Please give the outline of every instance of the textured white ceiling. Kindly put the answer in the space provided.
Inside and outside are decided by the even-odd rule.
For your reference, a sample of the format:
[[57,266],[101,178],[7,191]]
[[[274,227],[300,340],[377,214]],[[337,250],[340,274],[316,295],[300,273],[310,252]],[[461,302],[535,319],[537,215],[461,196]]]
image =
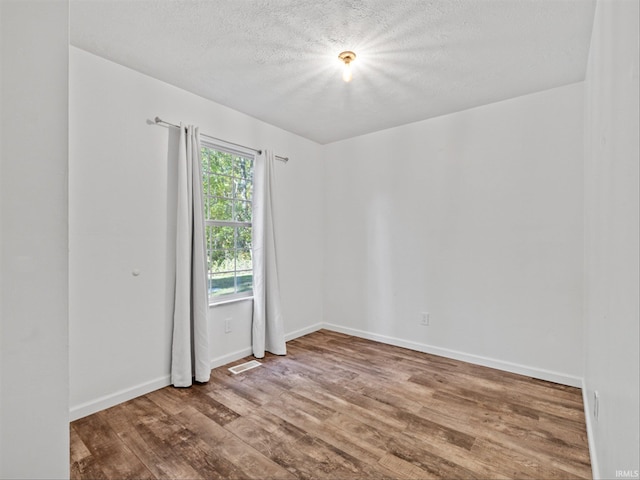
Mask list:
[[[595,3],[589,0],[177,0],[71,0],[71,44],[322,144],[583,80],[584,79]],[[338,53],[349,48],[358,54],[353,66],[353,82],[343,83]]]

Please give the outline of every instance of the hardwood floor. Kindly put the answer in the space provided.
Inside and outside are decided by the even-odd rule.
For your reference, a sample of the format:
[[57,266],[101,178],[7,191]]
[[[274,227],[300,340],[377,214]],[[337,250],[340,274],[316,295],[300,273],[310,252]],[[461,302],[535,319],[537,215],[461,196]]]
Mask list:
[[213,370],[211,382],[186,389],[167,387],[71,423],[71,477],[75,479],[218,479],[306,479],[315,478],[338,479],[472,479],[530,478],[543,479],[591,478],[591,473],[581,393],[578,389],[322,330],[289,342],[287,357],[267,356],[260,367],[234,376],[224,367]]

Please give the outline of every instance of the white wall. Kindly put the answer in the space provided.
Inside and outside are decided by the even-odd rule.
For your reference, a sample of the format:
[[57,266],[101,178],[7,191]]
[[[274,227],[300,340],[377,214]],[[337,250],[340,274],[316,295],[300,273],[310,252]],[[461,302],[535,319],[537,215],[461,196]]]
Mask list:
[[[639,2],[621,1],[599,1],[597,5],[586,81],[585,164],[585,350],[585,398],[595,477],[600,478],[616,478],[616,470],[633,471],[638,478],[640,445],[639,396],[640,361],[639,354],[639,215],[640,112],[639,101]],[[600,394],[599,418],[594,417],[594,390]]]
[[[290,156],[289,164],[278,163],[278,246],[281,262],[280,277],[286,331],[292,336],[322,321],[322,226],[321,146],[245,115],[73,47],[70,60],[70,353],[71,411],[74,418],[167,384],[169,375],[174,263],[173,250],[175,231],[175,163],[178,130],[155,125],[150,121],[157,115],[173,123],[182,121],[199,125],[203,133],[257,148],[273,148],[277,154]],[[251,301],[210,308],[211,355],[216,365],[250,352]],[[232,317],[232,333],[224,334],[223,320]],[[131,270],[140,269],[140,276],[134,277]]]
[[1,478],[67,478],[69,474],[68,387],[68,274],[67,233],[68,81],[68,1],[10,1],[2,0],[0,4],[1,86],[1,179],[0,192],[2,244],[0,259],[0,289],[2,293],[0,363],[1,368],[0,423]]
[[[0,185],[2,185],[3,145],[2,141],[3,133],[1,112],[3,111],[3,101],[4,95],[2,87],[3,71],[2,53],[3,43],[2,32],[3,28],[2,13],[2,4],[0,1]],[[3,356],[0,351],[0,445],[4,437],[2,424],[2,420],[3,377]],[[3,301],[2,288],[0,288],[0,347],[3,343],[3,330],[2,326],[4,322],[3,307]],[[3,196],[0,192],[0,252],[3,251],[3,235],[2,206]],[[2,254],[0,253],[0,286],[3,282],[3,267]],[[0,449],[0,477],[3,476],[2,472],[4,471],[3,464],[3,455],[1,447]]]
[[[367,333],[371,337],[579,386],[582,369],[582,143],[583,85],[575,84],[331,144],[326,148],[325,179],[325,321],[348,333]],[[421,312],[429,312],[431,325],[423,328],[419,323]]]

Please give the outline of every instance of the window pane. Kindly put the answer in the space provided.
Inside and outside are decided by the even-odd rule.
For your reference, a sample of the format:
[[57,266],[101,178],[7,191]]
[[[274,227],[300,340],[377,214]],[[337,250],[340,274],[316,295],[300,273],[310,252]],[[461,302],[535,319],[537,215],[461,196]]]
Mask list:
[[213,248],[214,241],[215,241],[213,228],[208,226],[205,226],[205,245],[207,250],[207,254],[208,258],[210,256],[210,252]]
[[210,197],[207,196],[205,192],[203,199],[203,204],[204,216],[205,220],[209,218],[208,217],[210,210]]
[[210,250],[208,253],[208,263],[209,271],[213,273],[229,272],[229,271],[233,272],[235,269],[235,250]]
[[252,286],[253,272],[251,271],[239,271],[237,279],[237,292],[247,292],[252,290]]
[[235,198],[240,200],[251,201],[253,193],[253,183],[248,183],[239,178],[234,179],[235,191]]
[[234,165],[234,156],[229,153],[217,151],[216,153],[217,159],[216,170],[213,172],[216,173],[231,176],[233,175]]
[[236,163],[236,168],[234,172],[235,177],[235,198],[251,202],[253,190],[253,161],[249,159],[238,157]]
[[215,150],[210,149],[206,147],[201,147],[201,156],[202,168],[203,174],[207,174],[209,172],[213,170],[213,165],[216,161]]
[[237,239],[236,248],[241,249],[245,249],[250,250],[252,245],[252,236],[251,227],[237,227]]
[[211,232],[212,241],[211,246],[212,249],[235,249],[235,227],[213,226],[207,226],[206,229],[207,231]]
[[206,173],[209,169],[209,160],[210,154],[209,156],[209,151],[206,147],[202,147],[201,150],[201,155],[202,171]]
[[235,203],[235,221],[242,222],[251,222],[252,212],[252,203],[248,202],[236,200]]
[[232,198],[234,190],[234,180],[232,177],[220,175],[209,174],[207,175],[203,175],[203,192],[212,196],[225,197]]
[[203,170],[202,182],[203,182],[203,195],[224,196],[231,197],[231,193],[233,192],[233,183],[231,177],[220,176],[208,173]]
[[252,258],[250,250],[236,250],[236,270],[248,270],[252,269]]
[[234,272],[230,273],[217,273],[209,275],[209,294],[216,296],[230,294],[235,293],[234,276]]
[[227,153],[222,152],[206,147],[202,147],[201,151],[202,165],[203,172],[217,174],[227,175],[231,176],[233,173],[233,156]]
[[222,198],[214,198],[209,199],[209,207],[208,214],[204,213],[206,218],[212,220],[222,220],[231,221],[233,215],[232,210],[233,200]]
[[206,198],[209,194],[209,189],[208,184],[209,184],[207,176],[203,174],[202,179],[202,192],[204,197]]
[[253,178],[253,160],[249,158],[243,157],[235,157],[235,165],[234,175],[237,177],[244,178],[251,182]]

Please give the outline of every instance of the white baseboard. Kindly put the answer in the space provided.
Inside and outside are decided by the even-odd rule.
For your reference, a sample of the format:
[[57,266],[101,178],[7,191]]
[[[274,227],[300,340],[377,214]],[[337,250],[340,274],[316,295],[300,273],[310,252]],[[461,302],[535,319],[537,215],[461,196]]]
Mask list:
[[249,347],[221,356],[211,359],[211,369],[219,367],[243,358],[252,354],[252,347]]
[[586,383],[583,378],[581,389],[582,387],[582,393],[587,435],[589,450],[592,473],[592,478],[595,480],[602,478],[600,475],[599,466],[597,458],[597,454],[595,448],[595,441],[593,429],[593,417],[591,414],[593,406],[589,401]]
[[151,381],[147,382],[103,396],[85,403],[71,407],[69,413],[70,421],[73,421],[132,399],[159,389],[164,387],[170,384],[170,374]]
[[[82,404],[74,406],[70,408],[70,422],[124,402],[165,387],[171,384],[170,375],[167,375],[154,380],[136,385]],[[240,350],[215,358],[211,359],[211,368],[213,369],[232,362],[252,354],[251,347],[244,349]]]
[[580,388],[582,385],[582,378],[566,374],[504,361],[491,358],[433,346],[406,340],[327,323],[324,323],[323,328],[345,334],[376,341],[387,344],[401,347],[416,351],[431,354],[514,373],[561,384]]
[[[290,341],[294,339],[314,332],[323,328],[334,331],[387,344],[406,348],[417,351],[441,356],[541,379],[575,387],[582,387],[584,396],[585,389],[581,378],[556,372],[526,366],[485,357],[437,347],[429,345],[327,323],[317,323],[308,327],[291,332],[285,335],[285,340]],[[70,408],[70,420],[73,421],[132,399],[170,385],[170,374],[159,378],[139,384]],[[211,359],[211,368],[217,368],[252,354],[251,346],[243,349]],[[590,449],[592,456],[592,466],[595,479],[598,471],[594,453],[591,449],[592,441],[590,426],[590,417],[586,414]],[[587,410],[588,403],[585,398],[584,403]]]
[[315,324],[289,333],[285,335],[285,341],[287,342],[299,337],[309,334],[324,328],[324,323],[317,323]]
[[[114,406],[140,396],[165,387],[171,384],[170,379],[170,374],[157,379],[139,384],[93,400],[71,407],[69,412],[70,422],[97,412]],[[213,369],[235,361],[252,354],[252,348],[248,347],[243,349],[220,356],[216,357],[211,360],[211,368]],[[316,331],[322,328],[322,324],[318,323],[311,326],[291,332],[285,335],[286,342]]]

